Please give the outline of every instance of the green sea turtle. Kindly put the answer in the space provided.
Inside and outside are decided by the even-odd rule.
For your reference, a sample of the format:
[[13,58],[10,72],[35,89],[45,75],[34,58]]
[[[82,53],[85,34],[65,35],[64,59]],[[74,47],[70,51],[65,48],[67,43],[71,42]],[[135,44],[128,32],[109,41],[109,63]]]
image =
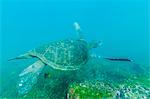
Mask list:
[[89,43],[83,39],[82,34],[80,31],[80,27],[78,23],[76,22],[74,23],[76,31],[78,35],[78,38],[76,39],[69,39],[56,41],[45,44],[39,47],[29,51],[26,53],[15,58],[9,60],[22,59],[35,58],[35,57],[39,59],[39,60],[35,62],[35,63],[30,66],[33,68],[39,68],[45,65],[51,66],[53,69],[66,70],[74,70],[78,69],[84,64],[88,61],[89,57],[89,51],[90,49],[98,47],[101,43],[100,41],[94,42]]
[[[101,43],[100,41],[89,43],[83,38],[79,24],[76,21],[74,24],[78,37],[77,39],[71,39],[56,41],[48,43],[32,50],[31,50],[24,54],[9,60],[22,59],[26,59],[35,57],[38,58],[38,61],[37,61],[28,67],[22,72],[19,75],[21,79],[20,80],[18,85],[23,89],[19,92],[24,94],[23,90],[27,90],[31,88],[32,85],[36,82],[37,78],[37,77],[44,67],[46,64],[54,69],[63,70],[63,71],[68,70],[76,70],[78,69],[85,64],[86,64],[89,58],[89,51],[90,49],[98,47]],[[30,84],[31,83],[33,84]]]

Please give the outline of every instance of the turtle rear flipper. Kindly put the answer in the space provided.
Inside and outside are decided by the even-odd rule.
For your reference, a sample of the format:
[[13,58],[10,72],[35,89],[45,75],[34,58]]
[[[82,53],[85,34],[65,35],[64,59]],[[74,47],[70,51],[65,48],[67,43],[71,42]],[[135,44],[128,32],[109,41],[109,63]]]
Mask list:
[[28,93],[31,89],[34,84],[36,84],[38,76],[41,72],[43,69],[45,64],[40,60],[38,61],[37,61],[25,69],[24,70],[24,71],[19,74],[19,79],[18,84],[17,88],[18,86],[18,91],[19,95],[22,95]]
[[14,58],[8,59],[8,61],[20,59],[27,59],[35,57],[30,53],[32,52],[27,52],[27,53],[20,55]]

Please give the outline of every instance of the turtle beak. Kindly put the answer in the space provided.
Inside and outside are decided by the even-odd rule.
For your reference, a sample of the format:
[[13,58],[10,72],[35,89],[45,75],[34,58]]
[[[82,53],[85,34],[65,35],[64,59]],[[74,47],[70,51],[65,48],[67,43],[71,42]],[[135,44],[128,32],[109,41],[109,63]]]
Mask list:
[[102,42],[100,41],[95,41],[97,42],[93,43],[92,48],[96,48],[102,45]]
[[102,42],[100,41],[94,41],[89,44],[89,48],[96,48],[102,45]]

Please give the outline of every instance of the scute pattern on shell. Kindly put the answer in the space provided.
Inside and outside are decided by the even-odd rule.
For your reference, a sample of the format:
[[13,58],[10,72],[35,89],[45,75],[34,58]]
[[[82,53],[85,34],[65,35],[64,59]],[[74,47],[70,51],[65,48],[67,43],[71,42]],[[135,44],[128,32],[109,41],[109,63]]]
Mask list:
[[44,61],[45,59],[46,64],[50,65],[52,63],[58,66],[63,69],[63,68],[67,68],[72,67],[77,68],[81,66],[81,65],[86,63],[88,59],[88,51],[87,42],[82,40],[62,40],[60,41],[52,42],[35,49],[36,56],[42,60]]

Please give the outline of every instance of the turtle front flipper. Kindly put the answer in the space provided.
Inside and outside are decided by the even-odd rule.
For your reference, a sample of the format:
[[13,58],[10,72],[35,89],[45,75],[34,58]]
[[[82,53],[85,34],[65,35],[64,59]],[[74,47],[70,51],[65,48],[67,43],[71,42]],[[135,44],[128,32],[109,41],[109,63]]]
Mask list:
[[78,22],[74,22],[74,24],[73,24],[75,28],[78,38],[79,39],[81,40],[84,39],[83,36],[83,34],[81,30],[80,26]]
[[18,87],[18,91],[19,95],[22,95],[28,93],[31,89],[34,84],[36,84],[38,76],[41,72],[43,69],[45,64],[40,60],[37,61],[25,69],[24,70],[24,71],[19,74],[19,79],[17,87]]

